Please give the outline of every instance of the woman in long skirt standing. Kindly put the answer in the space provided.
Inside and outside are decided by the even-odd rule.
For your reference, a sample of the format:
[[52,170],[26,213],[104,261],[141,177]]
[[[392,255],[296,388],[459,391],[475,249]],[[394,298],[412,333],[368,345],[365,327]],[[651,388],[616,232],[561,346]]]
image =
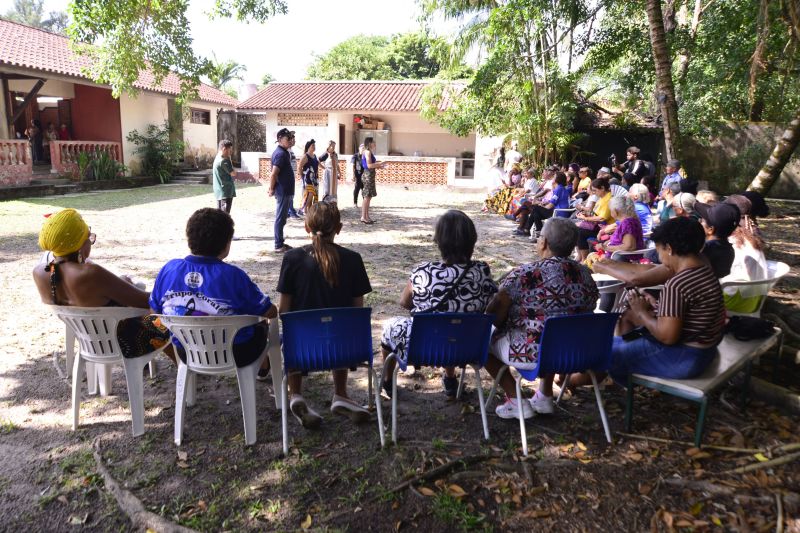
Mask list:
[[367,137],[364,142],[365,148],[362,155],[362,164],[363,170],[362,179],[363,185],[362,194],[363,200],[362,207],[361,222],[367,224],[373,224],[374,222],[369,215],[369,210],[371,199],[377,195],[376,188],[376,170],[385,167],[386,163],[377,161],[374,152],[376,145],[373,137]]

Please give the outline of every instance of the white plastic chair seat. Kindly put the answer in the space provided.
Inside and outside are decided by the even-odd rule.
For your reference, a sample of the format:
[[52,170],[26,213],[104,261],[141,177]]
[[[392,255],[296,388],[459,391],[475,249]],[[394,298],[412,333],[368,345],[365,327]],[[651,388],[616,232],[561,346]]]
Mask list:
[[724,294],[727,313],[733,315],[760,317],[762,309],[768,294],[777,282],[789,272],[790,268],[785,262],[767,261],[767,277],[761,280],[743,281],[721,279],[720,283]]
[[[97,365],[102,371],[102,377],[100,381],[102,395],[107,395],[110,384],[110,365],[122,363],[125,371],[134,436],[144,434],[143,379],[142,374],[145,366],[150,363],[155,355],[163,350],[166,346],[136,358],[124,358],[117,337],[117,327],[120,321],[131,318],[141,317],[149,314],[149,309],[117,307],[89,307],[49,306],[59,319],[63,321],[71,334],[79,342],[79,351],[74,360],[72,372],[72,390],[73,430],[77,429],[79,421],[81,378],[87,363]],[[91,391],[96,375],[90,368],[87,372],[87,382]],[[74,341],[67,335],[67,351]]]
[[[233,344],[236,333],[242,328],[255,325],[265,320],[265,317],[249,315],[221,316],[177,316],[159,315],[162,322],[178,340],[184,348],[186,356],[185,363],[179,359],[176,383],[176,394],[174,440],[176,445],[180,445],[182,440],[186,406],[194,405],[195,399],[197,374],[210,375],[236,374],[238,382],[244,423],[245,443],[250,446],[256,442],[256,405],[255,384],[257,374],[263,360],[267,355],[270,345],[269,339],[262,354],[250,365],[243,367],[237,367],[234,359]],[[273,379],[276,367],[280,370],[280,366],[272,363]],[[279,380],[274,380],[273,384],[277,394]],[[272,322],[277,325],[277,319]]]

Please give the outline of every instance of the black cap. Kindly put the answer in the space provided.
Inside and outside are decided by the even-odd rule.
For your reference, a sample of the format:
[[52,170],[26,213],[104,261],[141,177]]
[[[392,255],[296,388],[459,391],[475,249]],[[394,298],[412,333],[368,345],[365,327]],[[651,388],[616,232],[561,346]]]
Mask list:
[[280,141],[281,138],[286,137],[290,137],[294,136],[294,131],[290,130],[287,128],[282,128],[277,132],[276,141]]
[[695,211],[706,221],[707,225],[714,228],[714,234],[720,238],[727,238],[735,230],[739,223],[741,216],[739,208],[735,205],[731,203],[718,203],[713,205],[697,202],[695,205]]

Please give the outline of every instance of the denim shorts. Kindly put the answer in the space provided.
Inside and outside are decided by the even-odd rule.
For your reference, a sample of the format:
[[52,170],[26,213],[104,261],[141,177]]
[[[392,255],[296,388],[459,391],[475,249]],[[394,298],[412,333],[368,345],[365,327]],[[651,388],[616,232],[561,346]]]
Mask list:
[[627,383],[627,376],[633,373],[670,379],[689,379],[700,375],[717,355],[716,347],[701,349],[680,344],[672,345],[665,345],[646,333],[644,336],[628,341],[623,340],[622,337],[615,337],[613,341],[609,373],[615,381],[624,385]]

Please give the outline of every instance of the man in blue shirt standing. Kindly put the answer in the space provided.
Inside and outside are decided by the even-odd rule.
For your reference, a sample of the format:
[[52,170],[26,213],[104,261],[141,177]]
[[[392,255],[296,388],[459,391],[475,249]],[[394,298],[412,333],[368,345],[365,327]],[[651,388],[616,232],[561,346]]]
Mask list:
[[274,244],[276,253],[282,253],[292,248],[285,243],[283,230],[287,220],[288,212],[295,190],[295,178],[291,165],[291,156],[289,152],[294,132],[282,127],[277,134],[277,146],[272,155],[271,160],[272,167],[268,189],[269,196],[274,196],[277,202],[274,229]]

